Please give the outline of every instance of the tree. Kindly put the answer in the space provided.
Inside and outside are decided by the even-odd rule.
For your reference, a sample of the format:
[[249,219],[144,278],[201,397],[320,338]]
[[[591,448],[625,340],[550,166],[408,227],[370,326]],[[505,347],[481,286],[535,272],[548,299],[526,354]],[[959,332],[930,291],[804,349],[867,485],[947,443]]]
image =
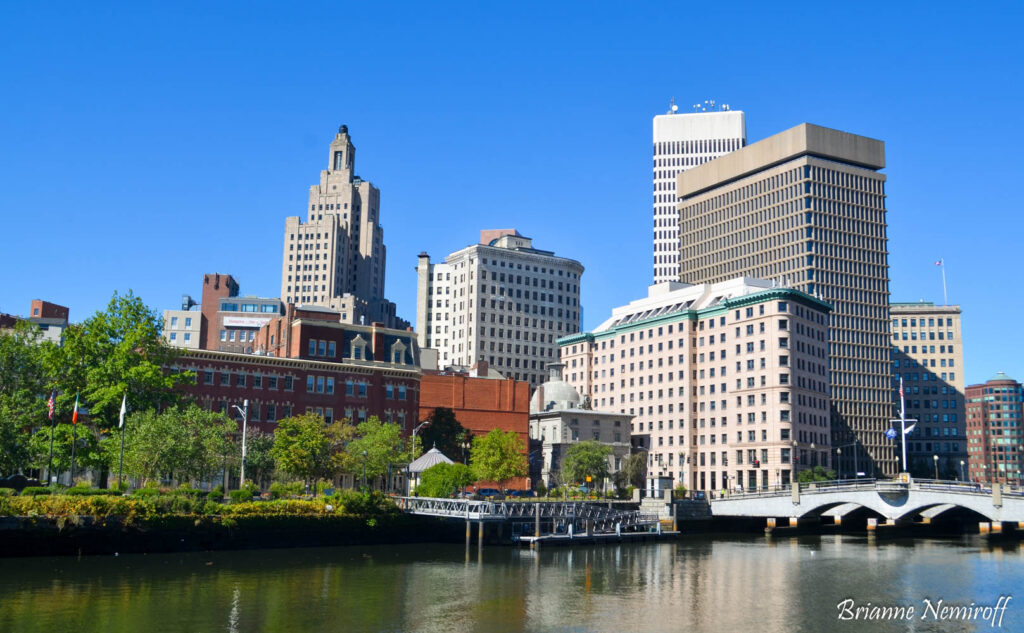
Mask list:
[[237,450],[231,436],[237,429],[236,423],[223,414],[205,410],[195,405],[184,408],[172,407],[159,413],[151,409],[130,414],[123,429],[116,429],[105,444],[108,465],[115,470],[119,462],[120,434],[125,433],[124,469],[126,474],[141,479],[144,485],[165,475],[182,480],[202,480],[226,465],[226,460]]
[[53,427],[45,426],[31,436],[28,448],[33,466],[40,469],[45,469],[49,462],[50,437],[53,433],[53,474],[71,470],[72,437],[77,441],[75,448],[75,469],[78,474],[87,469],[104,467],[107,463],[107,459],[102,450],[99,437],[87,424],[79,423],[76,428],[72,429],[72,424],[59,424]]
[[821,481],[831,481],[836,479],[836,471],[826,470],[819,465],[812,468],[799,471],[797,478],[798,483],[809,483]]
[[247,474],[251,480],[259,484],[271,474],[275,467],[275,461],[272,451],[274,443],[274,434],[261,431],[257,429],[248,431],[246,442],[246,464]]
[[563,474],[566,479],[575,483],[584,483],[590,475],[592,483],[589,487],[593,488],[598,482],[602,482],[608,476],[608,468],[607,457],[613,453],[611,447],[593,440],[587,440],[576,443],[569,447],[562,460],[561,466]]
[[419,435],[422,440],[423,445],[427,450],[435,448],[451,459],[458,460],[463,453],[462,443],[468,436],[468,431],[458,422],[452,409],[441,407],[435,408],[429,419],[431,423],[423,428]]
[[162,322],[159,316],[130,291],[126,295],[114,294],[105,311],[97,312],[80,324],[72,325],[65,330],[63,345],[49,349],[46,367],[53,377],[59,392],[58,406],[61,411],[69,413],[77,394],[98,429],[109,429],[117,425],[122,397],[126,393],[130,411],[159,410],[179,402],[180,394],[175,388],[193,379],[191,374],[165,372],[165,367],[173,365],[175,351],[165,344],[161,336]]
[[455,463],[451,464],[441,463],[433,466],[422,473],[421,482],[417,487],[415,492],[416,496],[448,498],[459,490],[473,483],[474,479],[470,468],[463,464]]
[[347,465],[353,473],[362,473],[364,468],[368,480],[383,477],[388,471],[388,467],[411,461],[409,452],[406,451],[400,428],[397,424],[381,422],[376,416],[371,416],[368,420],[359,424],[356,428],[356,438],[346,446]]
[[477,480],[493,481],[503,488],[505,483],[512,478],[525,476],[527,472],[526,446],[515,432],[496,429],[483,436],[474,437],[470,460],[473,474]]
[[622,488],[632,485],[641,489],[644,485],[646,475],[647,459],[648,453],[641,451],[640,452],[632,453],[623,460],[621,469],[616,475],[616,483],[617,487]]
[[332,479],[344,470],[347,461],[344,449],[345,443],[353,437],[354,427],[338,422],[327,425],[321,416],[310,413],[280,420],[274,435],[274,445],[270,452],[281,470],[290,475],[301,479],[308,485],[322,479]]
[[28,468],[31,462],[30,435],[34,428],[48,425],[46,399],[48,378],[45,366],[46,356],[54,346],[49,342],[41,342],[39,328],[26,322],[18,322],[13,330],[0,332],[0,474],[11,474]]

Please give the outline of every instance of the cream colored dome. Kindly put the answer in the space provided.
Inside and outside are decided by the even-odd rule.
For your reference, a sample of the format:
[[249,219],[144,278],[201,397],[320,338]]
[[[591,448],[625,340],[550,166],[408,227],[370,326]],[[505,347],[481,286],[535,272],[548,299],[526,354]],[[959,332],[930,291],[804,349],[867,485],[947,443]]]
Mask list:
[[549,379],[535,390],[530,405],[530,413],[536,413],[551,410],[558,410],[579,408],[581,400],[580,395],[572,385],[562,379],[562,371],[563,365],[559,363],[550,363],[547,365],[549,372]]

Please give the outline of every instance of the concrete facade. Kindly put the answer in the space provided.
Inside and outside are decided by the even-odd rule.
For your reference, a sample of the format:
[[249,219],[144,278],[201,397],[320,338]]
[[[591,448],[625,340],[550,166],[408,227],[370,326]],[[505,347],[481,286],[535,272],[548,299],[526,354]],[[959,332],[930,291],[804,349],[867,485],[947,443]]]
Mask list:
[[969,464],[969,474],[970,480],[991,483],[1010,483],[1018,486],[1022,485],[1021,474],[1024,469],[1024,415],[1021,408],[1024,401],[1024,390],[1021,383],[1000,372],[986,383],[967,386],[966,391],[966,406]]
[[907,418],[918,420],[915,430],[907,436],[908,467],[915,477],[930,478],[935,477],[935,466],[939,467],[939,477],[945,479],[962,479],[966,475],[960,461],[967,459],[963,350],[961,334],[961,310],[959,306],[937,306],[930,302],[894,303],[890,304],[895,405],[899,411],[899,378],[903,379]]
[[697,286],[670,282],[651,286],[647,297],[613,310],[612,317],[593,331],[559,340],[567,381],[588,398],[591,407],[633,415],[632,435],[650,434],[648,478],[667,478],[692,490],[714,491],[726,487],[761,488],[790,482],[796,470],[817,465],[830,467],[827,325],[830,306],[805,293],[761,280],[742,278]]
[[320,182],[310,188],[306,221],[297,216],[287,218],[285,224],[281,285],[281,297],[284,302],[324,307],[338,311],[343,322],[352,323],[382,322],[389,327],[404,328],[409,324],[395,316],[395,305],[385,299],[385,274],[386,252],[380,220],[380,191],[355,173],[355,151],[347,126],[342,125],[329,148],[328,169],[321,171]]
[[186,349],[202,349],[201,333],[202,313],[198,310],[163,310],[163,330],[162,335],[166,343],[171,346]]
[[680,114],[673,111],[653,117],[653,253],[654,283],[679,280],[679,215],[676,192],[676,177],[681,172],[738,149],[746,145],[745,115],[742,111],[721,110]]
[[454,252],[442,263],[432,264],[426,252],[419,255],[417,270],[417,330],[421,347],[437,349],[439,367],[470,367],[482,360],[515,380],[525,380],[534,388],[544,380],[545,363],[557,361],[557,338],[580,330],[580,278],[584,269],[579,262],[534,248],[531,241],[513,229],[481,232],[481,243]]
[[768,279],[818,297],[832,305],[828,341],[832,442],[834,446],[850,445],[859,452],[858,459],[867,474],[894,474],[898,468],[894,444],[884,437],[892,415],[892,374],[890,356],[887,230],[884,186],[886,177],[876,171],[884,167],[884,142],[808,124],[803,124],[679,174],[678,185],[681,239],[681,280],[692,283],[712,283],[742,275]]
[[[610,448],[607,467],[610,476],[621,469],[623,460],[630,454],[631,444],[630,440],[632,416],[615,411],[599,411],[589,408],[575,389],[562,378],[563,365],[559,363],[548,363],[549,379],[535,390],[530,407],[530,439],[533,444],[540,447],[540,454],[533,456],[535,461],[539,456],[540,464],[536,474],[546,487],[588,483],[567,481],[561,475],[561,463],[566,453],[573,445],[583,441],[595,441]],[[600,489],[607,486],[609,482],[591,482],[589,487]]]

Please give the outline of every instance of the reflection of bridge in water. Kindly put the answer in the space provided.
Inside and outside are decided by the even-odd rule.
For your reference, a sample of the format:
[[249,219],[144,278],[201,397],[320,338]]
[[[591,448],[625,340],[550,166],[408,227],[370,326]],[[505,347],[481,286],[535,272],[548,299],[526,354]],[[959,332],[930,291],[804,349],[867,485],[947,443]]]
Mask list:
[[498,524],[499,535],[504,533],[504,526],[509,525],[509,535],[513,538],[528,534],[538,538],[541,534],[557,535],[585,535],[596,536],[645,531],[660,525],[658,516],[641,513],[636,510],[626,510],[612,507],[608,504],[577,502],[548,502],[542,501],[522,502],[412,497],[397,497],[394,502],[400,509],[409,514],[465,521],[468,543],[472,523],[477,522],[481,543],[483,539],[484,524]]
[[[879,481],[862,479],[801,484],[764,491],[733,494],[711,502],[713,515],[721,517],[758,517],[767,519],[769,528],[774,527],[776,518],[788,519],[790,526],[798,525],[800,519],[831,517],[834,524],[841,525],[843,517],[864,509],[878,515],[889,524],[915,522],[927,524],[944,513],[958,509],[971,511],[985,520],[980,523],[980,531],[1001,531],[1004,524],[1009,523],[1018,529],[1024,529],[1024,492],[997,484],[990,489],[964,482],[931,480]],[[877,519],[868,519],[869,531],[877,523]]]

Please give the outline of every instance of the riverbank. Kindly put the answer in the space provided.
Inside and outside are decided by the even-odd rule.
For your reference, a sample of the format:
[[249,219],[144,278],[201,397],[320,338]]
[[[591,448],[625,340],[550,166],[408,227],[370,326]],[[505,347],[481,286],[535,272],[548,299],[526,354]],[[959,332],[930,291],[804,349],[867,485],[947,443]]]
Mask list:
[[0,497],[0,557],[67,555],[108,555],[118,553],[148,553],[414,543],[451,540],[450,528],[437,522],[403,514],[383,495],[351,493],[312,500],[295,499],[234,503],[221,503],[183,495],[139,497],[109,495],[80,497],[62,495],[33,497]]

